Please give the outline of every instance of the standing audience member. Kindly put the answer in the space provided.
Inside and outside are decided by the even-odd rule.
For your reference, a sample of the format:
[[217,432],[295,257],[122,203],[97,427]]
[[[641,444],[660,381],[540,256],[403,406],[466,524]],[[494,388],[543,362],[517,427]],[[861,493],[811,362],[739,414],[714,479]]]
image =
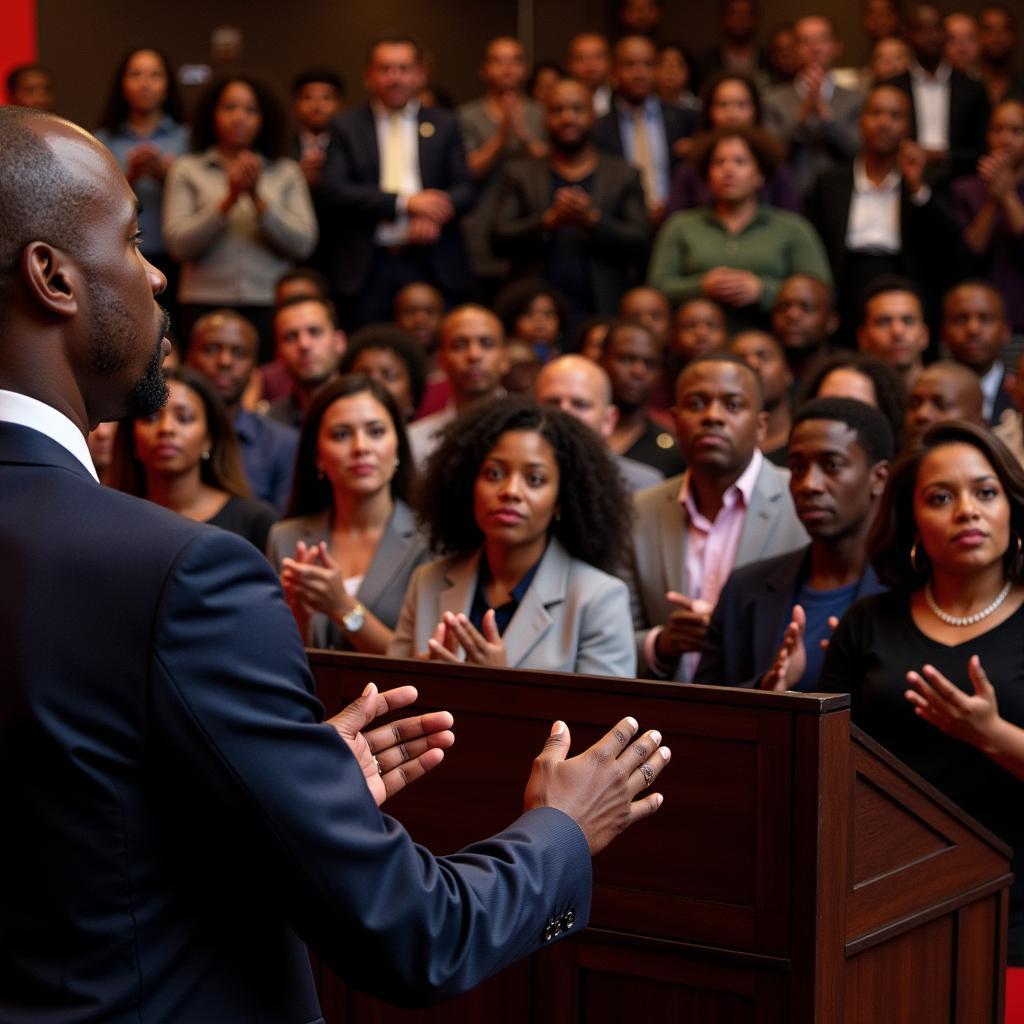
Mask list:
[[801,68],[794,81],[771,88],[764,95],[765,126],[784,142],[798,193],[806,195],[818,174],[838,162],[851,159],[857,149],[857,120],[861,105],[860,93],[837,84],[831,75],[831,68],[842,49],[832,23],[825,15],[810,15],[799,19],[793,26]]
[[609,440],[611,451],[653,467],[664,476],[672,476],[683,471],[685,464],[675,437],[649,415],[648,409],[663,365],[663,348],[649,329],[641,323],[629,321],[614,321],[605,338],[600,364],[611,380],[613,400],[619,416]]
[[929,329],[925,319],[921,291],[908,279],[895,276],[884,276],[876,279],[865,291],[861,316],[857,330],[857,343],[860,351],[885,363],[900,376],[906,394],[923,365],[923,357],[929,342]]
[[999,422],[1003,412],[1013,407],[1013,401],[1005,385],[1006,373],[1003,355],[1012,334],[1007,320],[1003,299],[999,291],[986,281],[971,280],[963,282],[948,292],[943,301],[941,340],[954,360],[973,371],[978,378],[983,396],[983,420],[991,426]]
[[892,37],[902,37],[903,31],[899,8],[898,0],[862,0],[862,25],[866,39],[873,45],[883,38]]
[[611,99],[612,93],[609,79],[611,63],[611,57],[608,41],[601,33],[587,31],[576,35],[569,41],[567,60],[567,67],[569,76],[586,87],[590,91],[592,110],[595,117],[601,117],[607,114],[611,108]]
[[286,519],[273,526],[266,552],[280,579],[306,645],[384,655],[391,640],[412,571],[428,557],[428,549],[406,502],[413,474],[408,444],[398,407],[388,391],[361,373],[336,379],[318,393],[303,424],[293,492]]
[[765,421],[764,436],[759,445],[766,458],[776,465],[786,468],[788,464],[788,442],[793,420],[790,400],[793,378],[787,363],[782,345],[770,333],[761,331],[745,331],[734,336],[728,350],[745,361],[757,374],[761,383]]
[[508,368],[504,331],[500,320],[491,311],[477,305],[464,305],[453,310],[442,320],[438,364],[451,384],[451,400],[444,408],[413,423],[409,430],[409,439],[414,465],[420,470],[438,443],[439,433],[459,415],[475,404],[503,395],[502,379]]
[[909,70],[912,58],[911,50],[905,40],[899,37],[883,37],[873,45],[865,84],[868,89],[901,75]]
[[238,443],[217,392],[204,376],[185,368],[165,371],[170,396],[161,411],[134,421],[118,432],[114,487],[148,500],[192,520],[225,529],[247,539],[262,552],[266,550],[267,536],[278,515],[270,504],[252,498],[245,475]]
[[405,424],[411,421],[422,404],[426,388],[426,362],[418,345],[406,332],[390,324],[375,324],[359,329],[347,341],[346,350],[338,370],[343,376],[353,373],[364,374],[389,391]]
[[297,130],[293,142],[293,155],[298,161],[315,200],[329,144],[331,123],[343,108],[344,84],[340,75],[327,68],[307,68],[294,77],[292,85],[293,112]]
[[552,90],[557,83],[567,76],[561,65],[554,61],[539,61],[534,64],[526,84],[526,95],[546,108]]
[[767,50],[772,85],[792,82],[800,69],[800,62],[793,25],[787,22],[777,25],[770,35]]
[[635,658],[629,631],[629,598],[625,583],[610,574],[619,566],[628,532],[629,507],[619,474],[600,439],[573,417],[516,397],[474,407],[450,425],[427,467],[418,511],[428,530],[431,548],[447,557],[419,568],[412,578],[389,654],[402,657],[421,655],[441,661],[607,675],[634,676]]
[[276,311],[273,322],[278,360],[284,365],[290,379],[289,392],[269,405],[268,415],[276,421],[297,429],[317,392],[337,374],[339,364],[346,347],[346,336],[336,325],[333,307],[327,299],[298,296],[283,303]]
[[759,23],[759,13],[756,0],[719,0],[719,34],[722,41],[707,53],[701,63],[701,72],[704,80],[721,71],[744,74],[756,82],[759,89],[765,88],[770,82],[771,68],[767,53],[757,43]]
[[945,34],[944,59],[954,70],[962,72],[972,79],[980,79],[980,50],[979,27],[975,18],[966,12],[960,11],[946,15],[943,21],[943,29]]
[[523,89],[526,72],[525,54],[521,43],[515,38],[502,36],[491,40],[486,47],[480,74],[487,90],[485,95],[458,108],[458,119],[466,150],[466,159],[470,172],[477,183],[477,196],[472,209],[463,219],[462,224],[473,269],[477,278],[488,278],[487,294],[493,294],[499,281],[508,275],[508,264],[496,259],[491,249],[490,230],[500,193],[502,170],[509,160],[521,157],[544,157],[548,153],[545,141],[545,110],[540,104],[526,96]]
[[772,333],[783,347],[788,364],[796,382],[802,383],[810,367],[829,353],[831,340],[838,326],[838,319],[833,308],[832,290],[817,278],[797,273],[786,279],[779,288],[771,318]]
[[191,137],[192,153],[173,162],[165,180],[163,215],[164,240],[170,257],[183,262],[178,297],[181,308],[181,331],[187,337],[196,319],[213,309],[231,305],[253,322],[260,336],[261,362],[271,355],[274,284],[293,262],[310,256],[317,240],[317,226],[308,188],[297,162],[283,156],[283,114],[271,93],[253,79],[236,76],[221,79],[209,87],[197,105]]
[[638,35],[654,39],[658,37],[662,25],[663,15],[663,4],[658,0],[620,0],[616,5],[615,14],[617,25],[621,35]]
[[1015,71],[1014,64],[1016,53],[1016,17],[1009,7],[1002,3],[988,3],[979,12],[980,76],[985,86],[989,103],[993,107],[1012,96],[1024,100],[1024,77]]
[[23,64],[10,69],[6,79],[7,101],[9,105],[26,107],[52,113],[55,107],[55,94],[52,77],[46,68],[38,64]]
[[254,496],[275,506],[283,514],[291,489],[298,437],[293,428],[256,414],[243,407],[242,398],[249,384],[256,362],[258,339],[250,322],[235,311],[226,309],[209,313],[197,320],[193,328],[186,359],[188,367],[204,376],[217,391],[239,442],[245,477]]
[[688,466],[686,472],[638,495],[629,570],[639,666],[642,674],[684,682],[692,680],[717,597],[734,567],[802,547],[808,539],[795,514],[787,486],[787,474],[765,460],[757,447],[764,434],[761,388],[757,374],[743,361],[730,355],[710,355],[695,360],[681,373],[676,389],[677,432]]
[[928,365],[918,374],[908,395],[905,424],[905,436],[908,443],[914,443],[935,423],[961,419],[981,426],[985,425],[982,409],[982,393],[977,376],[967,367],[951,360],[939,360]]
[[736,126],[719,130],[704,140],[695,155],[700,174],[707,180],[713,201],[712,207],[673,214],[658,232],[648,272],[648,283],[676,302],[703,295],[725,306],[732,329],[766,326],[781,281],[795,273],[806,273],[830,284],[831,278],[826,255],[811,225],[799,215],[761,205],[758,195],[774,166],[770,141],[755,130]]
[[690,59],[685,48],[678,42],[664,42],[658,48],[655,69],[655,88],[660,99],[665,103],[698,114],[701,108],[701,102],[692,89],[693,78]]
[[980,427],[956,422],[934,426],[893,468],[869,546],[873,566],[891,591],[858,603],[842,618],[828,648],[820,682],[823,691],[851,693],[851,719],[883,746],[1013,848],[1014,883],[1009,893],[1009,964],[1024,965],[1024,818],[1019,811],[1024,797],[1024,649],[1019,641],[1024,625],[1024,566],[1018,541],[1024,530],[1024,473],[1002,444]]
[[649,242],[649,230],[639,175],[620,158],[598,150],[591,139],[594,120],[589,93],[582,84],[565,79],[554,88],[547,109],[547,129],[551,147],[549,157],[511,162],[505,171],[492,229],[495,252],[510,259],[515,277],[542,277],[566,297],[577,321],[596,312],[612,313],[620,294],[640,277]]
[[[584,423],[606,442],[610,439],[618,419],[618,408],[613,404],[611,382],[604,370],[593,361],[576,353],[556,358],[541,369],[534,385],[534,394],[539,404],[554,406]],[[616,453],[612,453],[620,471],[623,483],[629,492],[635,492],[660,483],[664,478],[660,472],[650,466]]]
[[395,294],[404,284],[426,280],[444,293],[449,301],[463,295],[471,286],[471,273],[457,219],[473,201],[473,186],[456,117],[448,111],[423,108],[416,96],[421,84],[420,51],[415,41],[404,37],[386,37],[371,45],[364,81],[370,101],[341,115],[335,122],[319,189],[330,225],[325,243],[332,291],[344,327],[389,319]]
[[796,512],[811,541],[807,547],[736,569],[726,583],[712,616],[694,681],[701,684],[758,686],[767,690],[816,690],[827,643],[836,624],[851,604],[882,589],[867,560],[866,543],[885,484],[894,451],[892,433],[884,417],[875,409],[852,399],[813,399],[798,411],[789,441],[789,487]]

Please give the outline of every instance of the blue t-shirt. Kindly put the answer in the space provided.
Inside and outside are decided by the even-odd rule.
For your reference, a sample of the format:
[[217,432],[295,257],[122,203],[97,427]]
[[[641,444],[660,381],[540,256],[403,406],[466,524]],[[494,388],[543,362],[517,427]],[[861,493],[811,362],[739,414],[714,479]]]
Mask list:
[[797,594],[795,603],[801,605],[806,615],[804,641],[806,656],[806,665],[804,674],[793,689],[799,691],[812,692],[817,689],[826,651],[821,647],[821,641],[831,639],[832,632],[828,624],[829,616],[841,618],[853,601],[860,584],[860,580],[842,587],[826,590],[812,589],[807,582],[803,583]]

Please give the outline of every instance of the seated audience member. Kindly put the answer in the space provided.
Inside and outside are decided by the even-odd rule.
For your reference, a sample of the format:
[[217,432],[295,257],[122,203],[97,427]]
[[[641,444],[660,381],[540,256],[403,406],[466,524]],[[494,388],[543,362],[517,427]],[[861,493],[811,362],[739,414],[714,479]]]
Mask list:
[[870,561],[891,591],[857,603],[841,620],[830,642],[819,684],[821,691],[851,693],[851,717],[858,726],[1014,849],[1009,908],[1009,964],[1024,966],[1024,815],[1024,648],[1019,641],[1024,629],[1024,593],[1020,539],[1024,521],[1024,472],[997,438],[978,426],[954,422],[934,426],[894,465],[869,543]]
[[279,513],[283,513],[290,491],[299,436],[293,428],[256,414],[244,408],[242,400],[255,366],[258,341],[255,330],[249,321],[234,311],[225,309],[207,314],[196,321],[193,327],[186,360],[188,366],[206,378],[217,391],[238,439],[246,479],[253,495],[275,506]]
[[1012,96],[1024,99],[1024,77],[1015,71],[1016,45],[1016,17],[1007,5],[1000,3],[988,3],[979,12],[980,78],[985,86],[989,103],[993,107]]
[[115,446],[115,441],[119,427],[118,421],[111,421],[98,423],[89,433],[86,440],[93,463],[100,483],[106,486],[113,486],[112,472]]
[[662,102],[698,114],[701,108],[701,101],[693,91],[693,78],[690,59],[685,48],[680,43],[668,41],[658,45],[655,69],[655,91]]
[[329,143],[331,123],[343,108],[344,84],[340,75],[327,68],[306,68],[293,79],[292,88],[293,114],[297,130],[292,143],[292,155],[298,162],[316,201],[315,187],[319,185]]
[[444,296],[435,288],[424,282],[414,282],[403,287],[396,293],[393,308],[393,320],[398,327],[415,339],[427,363],[427,384],[423,401],[415,413],[417,419],[438,411],[451,401],[451,389],[447,378],[437,365],[440,326],[445,314]]
[[540,279],[523,279],[509,284],[498,293],[492,309],[502,322],[507,342],[517,338],[532,346],[537,358],[543,363],[560,352],[562,341],[568,327],[569,312],[565,298],[555,289]]
[[[611,437],[618,419],[618,410],[612,401],[612,388],[607,373],[596,363],[576,353],[554,359],[541,369],[534,384],[534,396],[541,405],[557,407],[584,423],[606,442]],[[634,492],[656,485],[664,479],[663,475],[651,466],[613,452],[626,490]]]
[[795,273],[805,273],[831,284],[828,262],[820,241],[810,224],[797,214],[761,206],[757,195],[774,168],[770,140],[750,128],[734,127],[720,129],[704,140],[694,155],[698,168],[708,183],[713,200],[710,208],[674,213],[658,232],[648,272],[648,283],[676,302],[703,295],[724,305],[733,329],[766,326],[781,281]]
[[877,408],[885,418],[893,435],[896,452],[902,448],[907,393],[902,380],[890,366],[880,360],[860,353],[841,351],[827,357],[811,368],[795,404],[798,409],[808,400],[819,397],[851,398]]
[[543,364],[533,344],[518,337],[506,338],[505,345],[507,368],[502,378],[502,386],[507,395],[532,395],[537,376]]
[[116,70],[96,135],[114,154],[139,200],[140,251],[166,275],[173,267],[165,250],[161,222],[161,210],[164,181],[172,161],[188,150],[188,131],[182,123],[183,111],[173,72],[166,57],[159,51],[149,48],[138,48],[127,53]]
[[317,394],[304,421],[288,518],[274,525],[266,548],[307,646],[383,654],[389,646],[412,571],[428,557],[427,546],[406,503],[413,474],[406,436],[397,405],[388,391],[364,374],[355,373],[331,382]]
[[857,329],[857,344],[860,351],[887,364],[902,380],[906,392],[923,366],[923,357],[929,343],[929,329],[925,319],[921,292],[911,280],[895,276],[883,276],[876,279],[865,291],[861,315]]
[[619,318],[643,324],[652,334],[659,345],[664,346],[668,340],[671,317],[671,305],[667,297],[655,288],[642,286],[631,289],[620,298],[618,306]]
[[134,421],[118,431],[113,479],[116,489],[147,499],[189,519],[225,529],[246,539],[265,552],[269,530],[278,517],[271,504],[252,498],[245,476],[238,442],[216,390],[204,376],[186,368],[164,371],[170,393],[166,405],[157,413]]
[[663,382],[674,403],[673,391],[675,382],[683,368],[695,358],[725,349],[728,339],[725,314],[720,306],[711,299],[695,298],[681,303],[672,316]]
[[404,285],[419,280],[436,286],[451,302],[469,290],[473,279],[457,218],[473,204],[474,188],[455,115],[445,110],[424,108],[416,96],[422,85],[421,52],[416,43],[407,37],[386,37],[371,44],[364,79],[370,101],[339,116],[332,125],[332,136],[320,181],[320,198],[330,224],[325,241],[328,276],[344,327],[388,320],[396,291]]
[[438,365],[450,381],[451,399],[444,408],[411,424],[409,431],[409,441],[415,468],[421,469],[438,442],[439,433],[453,420],[471,406],[503,395],[502,379],[508,368],[505,337],[501,321],[490,311],[481,306],[464,305],[450,312],[441,323]]
[[662,347],[648,328],[640,323],[629,321],[614,321],[605,338],[600,364],[611,380],[613,401],[619,416],[608,442],[612,451],[653,467],[664,476],[672,476],[683,471],[685,464],[675,437],[649,415],[648,408],[657,385],[663,364]]
[[1007,447],[1024,467],[1024,350],[1018,356],[1015,369],[1007,374],[1006,387],[1013,401],[1013,407],[1004,412],[998,424],[993,428],[993,432]]
[[500,193],[502,170],[510,159],[547,156],[544,107],[526,96],[523,89],[526,72],[525,52],[519,40],[506,35],[490,40],[486,47],[480,76],[487,90],[485,95],[457,108],[458,119],[465,146],[467,165],[477,185],[477,196],[471,211],[463,218],[462,226],[475,276],[488,280],[491,295],[499,281],[508,275],[508,264],[497,259],[491,249],[490,230]]
[[392,395],[404,423],[408,423],[421,406],[426,388],[426,365],[420,346],[405,332],[391,324],[375,324],[359,329],[348,340],[346,350],[339,367],[340,374],[364,374],[382,386]]
[[546,108],[552,90],[556,84],[567,76],[561,65],[554,61],[543,60],[535,63],[532,68],[526,83],[525,90],[528,96]]
[[[752,80],[742,74],[731,72],[721,72],[706,83],[703,92],[703,106],[699,129],[704,133],[728,127],[741,126],[755,128],[761,125],[762,115],[761,98]],[[666,210],[667,214],[711,205],[712,198],[707,183],[697,170],[692,160],[688,159],[675,170]],[[800,211],[800,199],[795,189],[790,171],[784,164],[780,164],[768,175],[759,193],[759,200],[767,205],[796,212]]]
[[622,35],[635,34],[644,37],[655,39],[659,36],[664,14],[663,5],[659,0],[619,0],[615,7],[615,16],[618,29]]
[[771,81],[771,68],[767,52],[757,44],[759,21],[759,14],[756,0],[719,0],[719,34],[721,41],[706,53],[701,63],[702,76],[706,79],[720,71],[738,72],[746,75],[756,82],[758,89],[764,89]]
[[978,377],[983,397],[983,418],[990,426],[998,423],[1004,411],[1013,407],[1013,400],[1005,386],[1006,369],[1002,356],[1012,334],[1007,321],[1003,299],[999,291],[986,281],[971,280],[963,282],[950,290],[944,298],[942,310],[941,340],[954,360],[973,371]]
[[977,375],[967,367],[951,360],[940,360],[925,366],[917,376],[908,394],[905,423],[905,436],[908,443],[912,443],[921,437],[927,429],[936,423],[962,419],[985,427],[985,420],[982,413],[982,392]]
[[594,140],[599,148],[626,160],[640,173],[648,216],[655,226],[664,218],[672,175],[687,150],[697,119],[693,112],[662,102],[655,90],[656,45],[649,39],[638,35],[628,35],[614,45],[612,73],[615,89],[611,110],[597,121],[594,127]]
[[277,309],[289,300],[300,296],[325,300],[329,298],[329,291],[327,281],[319,271],[310,267],[296,267],[287,271],[279,277],[275,285],[274,305]]
[[620,563],[629,523],[628,501],[615,466],[598,436],[571,416],[517,397],[475,406],[450,425],[426,469],[418,510],[433,549],[447,557],[419,568],[412,578],[389,654],[404,657],[419,655],[442,661],[608,675],[634,676],[635,660],[629,629],[629,597],[624,583],[610,574]]
[[792,82],[800,69],[800,62],[792,23],[785,22],[776,26],[770,35],[767,49],[770,72],[771,84],[776,84]]
[[962,72],[970,78],[977,80],[980,76],[980,50],[979,27],[975,17],[965,12],[961,11],[946,15],[942,22],[945,35],[943,54],[945,60],[953,70]]
[[940,294],[954,280],[959,261],[959,228],[952,215],[924,181],[925,159],[923,148],[909,140],[909,104],[905,93],[889,84],[873,87],[866,97],[859,121],[863,145],[855,158],[821,173],[807,199],[806,213],[822,238],[838,289],[838,307],[842,344],[851,345],[862,293],[880,275],[903,274],[927,289],[926,310],[930,322],[936,322]]
[[718,354],[697,358],[682,372],[676,387],[677,432],[688,466],[687,471],[635,496],[636,514],[629,568],[640,673],[687,683],[692,678],[719,593],[735,567],[803,547],[808,538],[796,515],[788,490],[786,472],[766,461],[757,447],[765,432],[760,379],[746,363],[734,356]]
[[838,319],[833,308],[832,290],[821,281],[811,276],[799,274],[788,278],[780,286],[772,312],[771,326],[773,335],[783,347],[787,362],[796,382],[802,383],[810,367],[830,352],[830,341],[838,326]]
[[857,121],[861,104],[860,92],[837,85],[830,71],[841,50],[832,22],[826,15],[815,14],[799,18],[794,27],[800,69],[794,81],[772,87],[764,94],[764,126],[783,141],[798,193],[805,196],[818,174],[838,162],[852,158],[857,149]]
[[901,75],[908,71],[912,60],[912,55],[909,47],[903,38],[895,36],[886,36],[873,43],[867,77],[868,89]]
[[853,399],[813,399],[798,410],[789,442],[790,491],[797,515],[810,538],[809,546],[734,570],[722,591],[710,623],[694,681],[701,684],[759,686],[766,689],[815,691],[831,632],[851,603],[882,589],[866,557],[866,540],[883,492],[894,450],[892,432],[879,411]]
[[566,79],[556,85],[548,102],[546,123],[550,144],[549,157],[513,161],[506,167],[492,225],[494,252],[510,259],[515,277],[541,277],[565,295],[576,320],[597,312],[612,313],[620,294],[640,277],[649,242],[649,230],[639,175],[621,158],[598,150],[591,140],[594,118],[586,87]]
[[913,51],[913,61],[909,70],[890,81],[909,95],[911,102],[911,137],[924,149],[928,165],[928,180],[933,185],[947,187],[951,178],[972,172],[983,148],[985,125],[988,119],[989,107],[984,85],[950,66],[943,54],[945,42],[941,11],[933,2],[914,3],[909,13],[907,37]]
[[39,64],[23,64],[15,67],[9,72],[6,79],[7,101],[9,105],[27,107],[53,113],[55,106],[55,94],[52,78],[48,70]]
[[963,228],[964,243],[976,258],[977,266],[999,291],[1006,302],[1007,316],[1015,333],[1024,333],[1024,100],[1009,99],[999,103],[992,111],[987,133],[988,153],[979,160],[976,174],[958,179],[953,186],[955,206]]
[[787,446],[792,424],[790,401],[793,379],[781,344],[769,333],[761,331],[748,331],[737,334],[730,343],[729,352],[745,361],[757,374],[761,382],[765,420],[764,437],[758,444],[766,458],[776,465],[786,468],[788,456]]
[[606,115],[611,108],[612,91],[610,81],[611,55],[607,38],[596,32],[586,31],[576,35],[569,42],[567,58],[567,66],[569,77],[585,86],[592,97],[591,107],[596,118]]
[[588,319],[579,325],[572,342],[571,351],[576,352],[595,362],[600,362],[602,355],[604,343],[609,328],[617,318],[613,316],[597,316]]
[[862,0],[862,27],[867,40],[873,44],[885,37],[902,37],[903,31],[898,0]]
[[178,296],[183,332],[189,332],[196,318],[213,309],[231,305],[252,321],[260,335],[262,361],[269,357],[272,347],[272,305],[276,281],[293,262],[310,256],[317,241],[317,226],[308,188],[297,162],[283,155],[283,115],[273,95],[253,79],[238,76],[222,78],[209,87],[197,105],[191,136],[192,153],[173,161],[164,186],[163,231],[168,254],[182,263]]

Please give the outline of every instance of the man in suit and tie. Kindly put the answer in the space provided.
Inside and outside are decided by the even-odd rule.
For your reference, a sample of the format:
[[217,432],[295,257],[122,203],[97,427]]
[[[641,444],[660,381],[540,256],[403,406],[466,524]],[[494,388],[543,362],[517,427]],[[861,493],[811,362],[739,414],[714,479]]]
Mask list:
[[626,573],[631,587],[640,673],[681,682],[691,682],[719,594],[734,567],[801,548],[808,538],[796,515],[788,488],[788,474],[767,461],[758,448],[766,429],[760,378],[746,363],[732,355],[702,355],[688,364],[677,381],[674,408],[678,436],[688,467],[684,473],[637,495],[631,563]]
[[526,793],[526,812],[511,829],[448,860],[416,848],[401,826],[376,809],[387,796],[437,763],[453,737],[444,711],[369,730],[373,718],[416,698],[410,687],[379,695],[371,684],[351,707],[327,724],[297,630],[269,563],[245,541],[97,484],[84,436],[97,422],[155,413],[168,396],[160,365],[170,350],[167,316],[154,299],[167,283],[138,250],[137,199],[109,152],[79,127],[46,114],[13,107],[0,110],[0,501],[0,794],[0,1017],[29,1021],[305,1021],[322,1019],[303,940],[351,984],[410,1003],[454,994],[585,921],[590,901],[590,857],[618,832],[661,805],[657,794],[632,802],[666,763],[653,736],[625,718],[586,756],[565,761],[569,731],[557,722]]
[[420,53],[415,41],[393,36],[373,43],[364,80],[371,102],[342,114],[334,125],[319,188],[325,219],[328,274],[343,327],[389,320],[395,292],[412,281],[427,281],[440,289],[450,304],[472,287],[472,275],[457,219],[473,202],[474,190],[456,117],[445,110],[421,108],[416,96],[421,82]]

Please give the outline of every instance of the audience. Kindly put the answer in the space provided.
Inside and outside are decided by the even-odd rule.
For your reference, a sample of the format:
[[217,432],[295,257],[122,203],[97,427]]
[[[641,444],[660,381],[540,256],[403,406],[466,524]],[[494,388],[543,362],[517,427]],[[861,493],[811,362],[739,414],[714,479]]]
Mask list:
[[671,318],[671,305],[666,296],[655,288],[640,286],[631,289],[622,295],[619,301],[618,313],[620,318],[642,324],[651,332],[658,344],[663,346],[667,343]]
[[788,83],[794,80],[800,68],[800,63],[792,23],[782,23],[775,28],[770,37],[767,52],[772,84]]
[[292,155],[298,162],[315,199],[329,144],[331,123],[343,108],[344,84],[342,78],[335,72],[325,68],[309,68],[297,74],[292,85],[293,111],[297,129],[292,145]]
[[962,11],[946,15],[942,22],[945,35],[944,58],[951,68],[975,79],[980,78],[980,44],[978,23],[972,15]]
[[625,585],[610,573],[618,567],[628,531],[628,506],[618,471],[598,437],[573,417],[516,397],[474,407],[450,425],[425,471],[418,511],[428,531],[431,547],[446,557],[421,568],[413,575],[389,654],[405,657],[421,655],[434,660],[608,675],[635,675],[635,659],[629,629],[629,599]]
[[426,364],[421,349],[407,333],[399,328],[388,324],[375,324],[359,329],[348,340],[345,353],[339,366],[341,375],[365,374],[390,393],[398,409],[403,423],[408,423],[422,406],[427,384]]
[[981,426],[985,425],[982,409],[982,393],[977,375],[965,366],[950,360],[939,360],[928,365],[918,374],[908,394],[905,423],[905,438],[911,443],[919,439],[929,427],[936,423],[952,420],[966,420]]
[[438,411],[446,406],[451,400],[450,382],[437,365],[440,326],[445,314],[444,296],[435,288],[424,282],[414,282],[396,291],[393,307],[393,319],[396,326],[412,337],[419,347],[427,365],[427,384],[423,400],[414,418],[420,418]]
[[875,279],[865,292],[860,323],[857,329],[857,342],[859,350],[887,364],[902,380],[905,391],[909,389],[923,365],[923,357],[929,342],[929,329],[925,319],[921,292],[910,279],[893,276],[884,276]]
[[284,592],[303,636],[310,646],[384,654],[390,644],[412,571],[428,558],[428,550],[407,503],[413,472],[408,444],[398,407],[388,391],[365,374],[354,373],[331,382],[317,394],[304,420],[288,517],[272,528],[267,546],[268,558],[280,574]]
[[502,322],[507,342],[517,340],[527,344],[539,363],[546,362],[560,350],[569,320],[569,309],[563,295],[540,279],[524,279],[511,283],[501,290],[494,301],[494,312]]
[[655,69],[655,87],[657,95],[664,103],[697,113],[701,108],[701,102],[692,89],[693,78],[690,59],[681,43],[665,42],[658,47]]
[[879,39],[872,47],[870,62],[866,77],[866,83],[869,88],[908,72],[911,61],[911,51],[905,40],[899,37],[892,36]]
[[50,71],[38,64],[22,64],[11,69],[8,73],[6,79],[7,100],[10,105],[21,106],[53,113],[55,109],[55,92]]
[[765,420],[763,437],[758,445],[770,462],[782,467],[787,467],[788,453],[787,445],[792,424],[790,401],[793,377],[786,360],[782,345],[769,333],[762,331],[745,331],[734,336],[729,347],[730,352],[746,362],[760,378]]
[[725,349],[728,339],[725,315],[721,307],[711,299],[695,298],[680,304],[673,315],[665,363],[666,371],[663,376],[670,392],[681,370],[695,358]]
[[722,42],[707,53],[701,63],[701,72],[705,79],[720,71],[725,71],[744,74],[756,82],[759,89],[766,87],[770,81],[770,64],[767,53],[757,44],[759,21],[756,0],[719,0],[719,32]]
[[560,64],[554,61],[539,61],[534,64],[526,83],[525,91],[528,96],[543,106],[547,105],[551,91],[557,83],[567,76]]
[[829,353],[830,342],[838,326],[838,319],[834,311],[831,289],[817,278],[803,274],[796,274],[786,279],[779,288],[773,308],[771,321],[772,333],[783,347],[787,361],[796,382],[804,380],[810,366]]
[[114,486],[113,469],[116,437],[120,426],[117,421],[99,423],[87,436],[87,443],[99,481],[106,486]]
[[599,33],[590,31],[578,34],[571,39],[568,46],[567,67],[569,76],[587,88],[592,98],[591,106],[595,117],[601,117],[607,114],[611,107],[611,98],[612,94],[610,80],[611,55],[607,39]]
[[993,429],[993,434],[1000,439],[1024,467],[1024,363],[1024,351],[1018,354],[1014,371],[1007,374],[1006,387],[1013,400],[1014,406],[1004,412],[999,422]]
[[1016,72],[1014,66],[1016,42],[1016,17],[1009,7],[1002,3],[989,3],[982,8],[978,16],[980,52],[980,77],[985,86],[989,103],[993,107],[1012,96],[1024,99],[1024,76]]

